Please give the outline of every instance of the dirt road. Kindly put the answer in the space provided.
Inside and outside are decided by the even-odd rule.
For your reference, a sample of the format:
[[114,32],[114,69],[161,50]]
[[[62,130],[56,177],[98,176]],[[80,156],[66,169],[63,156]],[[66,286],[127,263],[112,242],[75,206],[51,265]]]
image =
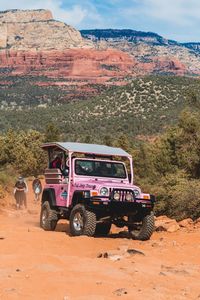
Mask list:
[[[134,241],[115,234],[117,229],[113,228],[111,235],[107,238],[69,237],[68,232],[68,224],[62,221],[58,225],[55,232],[46,232],[39,228],[39,216],[40,204],[33,204],[33,195],[29,193],[29,204],[28,211],[0,210],[0,300],[12,300],[16,299],[25,300],[72,300],[135,299],[154,299],[159,300],[166,299],[200,299],[200,229],[188,232],[183,230],[175,233],[154,233],[150,241],[144,242]],[[139,253],[129,249],[141,251]]]

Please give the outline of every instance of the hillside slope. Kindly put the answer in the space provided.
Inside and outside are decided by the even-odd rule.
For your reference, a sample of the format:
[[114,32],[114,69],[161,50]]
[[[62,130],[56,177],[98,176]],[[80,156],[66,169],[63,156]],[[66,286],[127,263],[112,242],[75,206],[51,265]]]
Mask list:
[[200,60],[199,43],[179,43],[179,42],[166,39],[156,33],[139,31],[124,29],[98,29],[94,30],[80,30],[83,37],[94,42],[99,49],[114,48],[128,53],[141,63],[144,63],[144,72],[157,73],[161,73],[170,72],[170,67],[167,68],[171,60],[171,71],[175,74],[183,74],[200,75]]
[[179,44],[176,41],[168,40],[164,38],[156,33],[152,32],[147,32],[139,31],[128,29],[92,29],[90,30],[80,30],[82,36],[87,39],[96,42],[100,41],[113,42],[120,42],[124,41],[134,43],[144,42],[144,43],[152,45],[175,45]]
[[[150,76],[134,80],[125,86],[119,87],[111,87],[96,97],[92,97],[87,100],[81,101],[71,101],[66,104],[61,104],[65,102],[62,98],[62,90],[59,91],[58,87],[51,88],[51,91],[47,89],[47,93],[56,94],[60,93],[60,105],[48,105],[49,96],[43,97],[43,104],[46,104],[44,109],[36,100],[32,107],[29,107],[29,99],[23,104],[30,108],[23,111],[21,105],[13,107],[4,107],[0,112],[0,130],[4,130],[10,127],[24,129],[33,128],[41,130],[51,121],[60,128],[65,138],[73,140],[84,140],[88,134],[93,139],[97,141],[102,139],[105,135],[116,136],[123,133],[133,136],[139,134],[155,134],[162,131],[164,127],[176,122],[179,112],[188,104],[187,100],[188,94],[192,93],[198,95],[200,94],[200,81],[196,79],[191,79],[182,77],[160,76]],[[20,97],[18,93],[18,101]],[[59,100],[55,100],[53,104]]]

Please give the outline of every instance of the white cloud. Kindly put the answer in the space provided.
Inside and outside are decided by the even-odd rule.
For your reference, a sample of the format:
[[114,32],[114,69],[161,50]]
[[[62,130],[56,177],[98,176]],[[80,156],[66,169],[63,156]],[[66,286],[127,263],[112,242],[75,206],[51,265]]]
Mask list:
[[77,26],[84,20],[88,13],[87,10],[78,5],[74,5],[71,10],[64,10],[60,8],[54,8],[49,9],[53,12],[55,18],[63,21],[71,25],[76,26]]
[[199,41],[200,39],[199,33],[200,15],[200,0],[129,0],[128,4],[122,9],[121,13],[124,21],[129,20],[131,25],[130,27],[139,30],[152,31],[162,35],[170,39],[175,39],[179,41]]
[[128,15],[136,16],[140,15],[145,16],[149,18],[163,22],[167,22],[175,24],[179,26],[183,26],[192,24],[197,21],[200,21],[200,0],[131,0],[132,6],[123,11]]

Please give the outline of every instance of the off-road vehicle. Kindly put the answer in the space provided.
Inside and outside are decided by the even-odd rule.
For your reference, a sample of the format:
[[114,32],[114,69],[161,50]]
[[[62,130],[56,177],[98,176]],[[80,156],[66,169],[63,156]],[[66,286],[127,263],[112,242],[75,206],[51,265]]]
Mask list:
[[69,220],[70,234],[73,236],[88,235],[86,236],[101,235],[105,235],[109,233],[112,224],[121,227],[127,226],[130,233],[133,239],[146,240],[150,238],[154,229],[154,220],[153,209],[155,198],[152,194],[143,193],[139,187],[133,184],[133,164],[131,155],[121,149],[102,145],[75,143],[68,142],[64,143],[55,142],[42,145],[42,148],[48,152],[48,167],[45,171],[45,185],[42,196],[41,204],[40,225],[45,230],[55,230],[57,223],[59,219],[65,219]]

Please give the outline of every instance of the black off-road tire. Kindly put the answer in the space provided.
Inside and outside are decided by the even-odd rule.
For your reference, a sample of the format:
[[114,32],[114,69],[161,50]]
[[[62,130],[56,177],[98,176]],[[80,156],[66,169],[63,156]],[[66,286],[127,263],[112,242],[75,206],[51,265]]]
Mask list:
[[105,236],[109,234],[112,224],[110,223],[98,223],[96,226],[95,235],[98,236]]
[[56,211],[51,209],[50,205],[48,201],[44,201],[46,202],[42,203],[40,217],[40,227],[47,231],[54,231],[56,227],[58,220],[58,216]]
[[[70,220],[69,224],[70,230],[70,235],[73,236],[79,236],[84,235],[89,236],[93,236],[95,232],[96,226],[96,217],[95,213],[85,208],[84,205],[80,204],[77,204],[72,210],[70,216]],[[80,226],[80,229],[78,224],[78,223],[82,224]],[[80,218],[80,223],[78,220],[78,218]]]
[[129,232],[132,238],[136,240],[140,240],[142,241],[149,240],[154,231],[154,215],[152,211],[151,213],[143,217],[142,223],[140,229],[138,231],[131,228],[131,225],[129,228]]

